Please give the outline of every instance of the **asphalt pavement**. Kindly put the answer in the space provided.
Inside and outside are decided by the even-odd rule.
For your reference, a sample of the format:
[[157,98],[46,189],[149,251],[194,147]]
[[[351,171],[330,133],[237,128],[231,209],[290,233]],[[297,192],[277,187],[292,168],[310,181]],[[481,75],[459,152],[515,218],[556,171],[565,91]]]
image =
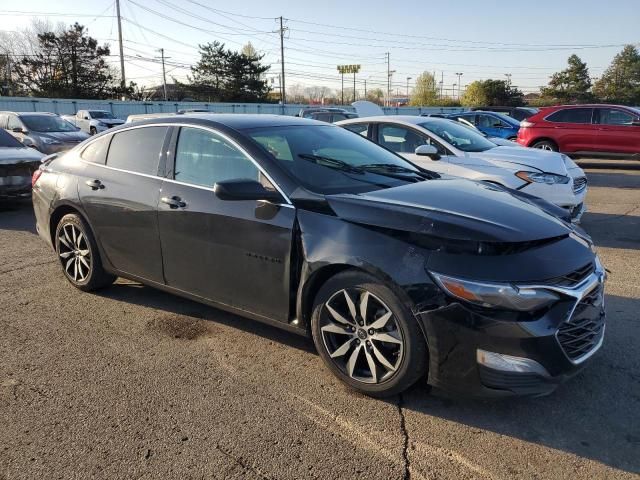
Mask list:
[[34,232],[34,218],[29,204],[0,206],[0,479],[174,479],[354,479],[508,479],[567,479],[640,478],[640,170],[601,170],[588,170],[590,188],[583,226],[594,238],[609,275],[606,297],[608,320],[605,343],[590,367],[546,398],[482,401],[451,397],[425,388],[424,382],[399,397],[381,402],[349,391],[325,369],[309,340],[125,280],[96,294],[81,293],[65,281],[53,254]]

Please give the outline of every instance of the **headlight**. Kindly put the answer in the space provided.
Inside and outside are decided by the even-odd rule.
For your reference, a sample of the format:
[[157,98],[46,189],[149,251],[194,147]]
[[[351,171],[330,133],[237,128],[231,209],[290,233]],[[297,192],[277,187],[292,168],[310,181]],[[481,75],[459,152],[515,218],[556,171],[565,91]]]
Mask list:
[[520,288],[514,285],[509,284],[477,282],[455,278],[431,272],[438,285],[448,294],[454,297],[479,306],[521,311],[533,311],[545,307],[555,302],[560,298],[555,293],[541,289]]
[[44,137],[46,138],[42,138],[42,142],[46,144],[52,144],[50,145],[56,144],[60,144],[61,142],[55,139]]
[[523,171],[518,171],[515,175],[519,178],[529,183],[544,183],[549,185],[556,184],[565,184],[569,183],[570,179],[568,176],[559,175],[550,173],[546,173]]

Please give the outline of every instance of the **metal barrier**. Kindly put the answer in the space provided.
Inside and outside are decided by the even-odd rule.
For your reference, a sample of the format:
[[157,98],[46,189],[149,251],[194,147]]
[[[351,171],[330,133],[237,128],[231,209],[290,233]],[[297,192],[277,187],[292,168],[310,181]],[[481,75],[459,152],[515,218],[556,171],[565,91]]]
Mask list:
[[[82,99],[59,99],[24,97],[0,97],[0,111],[32,112],[50,112],[62,115],[66,114],[73,115],[79,110],[108,110],[116,117],[124,119],[130,114],[161,113],[175,113],[183,109],[204,109],[216,113],[240,113],[263,114],[296,115],[303,107],[336,107],[354,111],[353,107],[337,105],[322,105],[288,104],[283,106],[279,104],[253,103],[217,103],[195,102],[148,102]],[[384,107],[383,109],[387,115],[419,115],[425,113],[452,113],[465,110],[459,107]]]

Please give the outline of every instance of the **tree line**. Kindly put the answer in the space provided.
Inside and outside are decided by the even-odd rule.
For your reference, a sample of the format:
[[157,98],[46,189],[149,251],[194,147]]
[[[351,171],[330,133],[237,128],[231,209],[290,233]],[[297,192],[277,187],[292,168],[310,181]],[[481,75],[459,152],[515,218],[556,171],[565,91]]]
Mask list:
[[[96,99],[125,98],[145,101],[163,89],[144,90],[133,81],[123,87],[120,80],[120,71],[108,62],[112,54],[108,45],[100,45],[96,39],[89,36],[86,27],[76,23],[67,28],[60,26],[54,30],[49,24],[36,23],[32,30],[12,35],[0,35],[0,82],[4,95],[47,97],[52,98],[87,98]],[[216,41],[199,46],[200,59],[192,68],[187,82],[173,81],[170,100],[179,101],[187,100],[213,102],[269,102],[270,87],[264,76],[271,66],[261,64],[262,58],[249,43],[239,52],[225,48],[224,44]]]
[[[522,91],[510,85],[508,81],[491,79],[475,81],[469,84],[460,98],[460,105],[467,107],[490,106],[520,106],[526,104],[540,106],[560,104],[597,103],[609,103],[635,106],[640,105],[640,54],[634,45],[627,45],[613,59],[609,66],[602,75],[594,81],[590,75],[587,64],[574,54],[568,58],[566,68],[552,75],[547,85],[541,88],[539,93],[530,95],[526,98]],[[425,72],[417,78],[410,104],[417,106],[443,106],[443,100],[438,94],[438,88],[434,77],[430,72]]]

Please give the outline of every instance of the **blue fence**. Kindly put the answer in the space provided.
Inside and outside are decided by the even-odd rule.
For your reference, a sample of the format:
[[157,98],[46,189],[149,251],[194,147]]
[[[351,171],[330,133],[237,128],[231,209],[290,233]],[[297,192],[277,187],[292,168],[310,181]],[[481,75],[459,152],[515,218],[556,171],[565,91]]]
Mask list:
[[[115,116],[123,119],[132,114],[159,113],[175,113],[182,109],[204,109],[217,113],[238,113],[294,115],[303,107],[308,105],[294,104],[288,104],[284,106],[278,104],[242,103],[209,103],[187,102],[146,102],[76,99],[58,99],[23,97],[0,97],[0,111],[39,112],[53,112],[61,115],[66,114],[74,115],[78,110],[92,109],[109,111]],[[384,107],[383,109],[387,115],[419,115],[423,113],[430,113],[457,112],[465,109],[456,107]],[[354,110],[350,106],[336,106]]]

